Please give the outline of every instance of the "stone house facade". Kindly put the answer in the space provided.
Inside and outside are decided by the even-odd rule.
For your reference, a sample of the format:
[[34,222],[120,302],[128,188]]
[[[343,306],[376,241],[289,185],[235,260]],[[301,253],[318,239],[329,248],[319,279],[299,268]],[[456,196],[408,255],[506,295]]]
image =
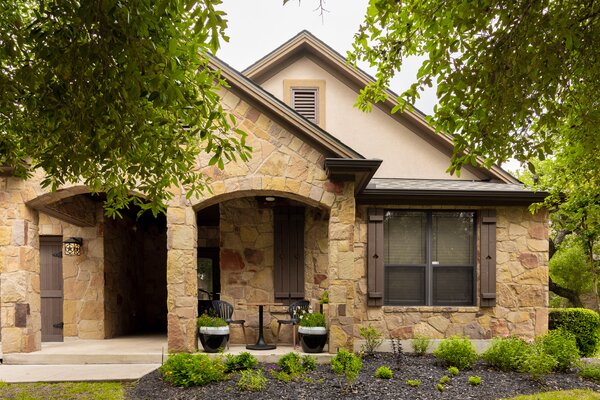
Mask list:
[[[170,351],[195,351],[198,346],[195,321],[201,302],[210,294],[234,304],[236,319],[246,319],[249,342],[257,335],[257,308],[244,303],[288,303],[301,297],[310,300],[315,310],[325,289],[330,297],[326,310],[331,350],[359,345],[359,328],[371,324],[391,338],[409,339],[419,334],[438,339],[456,334],[478,339],[514,335],[529,339],[546,331],[548,296],[548,219],[545,210],[532,215],[527,208],[545,196],[525,189],[515,178],[498,167],[487,170],[467,166],[459,177],[446,175],[453,145],[446,136],[435,134],[417,111],[391,115],[393,96],[366,115],[352,107],[358,91],[371,77],[346,65],[343,58],[306,31],[301,33],[241,73],[214,58],[212,67],[221,69],[231,88],[222,91],[222,106],[236,117],[238,127],[247,133],[253,156],[249,162],[229,162],[223,170],[208,165],[208,159],[198,159],[198,169],[212,178],[212,192],[190,200],[176,187],[165,216],[135,218],[135,209],[119,220],[107,220],[102,213],[102,195],[91,195],[85,186],[71,185],[52,193],[41,187],[42,172],[25,181],[9,176],[0,177],[0,329],[4,353],[37,351],[44,340],[101,339],[130,334],[166,332]],[[275,317],[284,317],[286,306],[271,306],[265,316],[267,340],[273,340],[277,325]],[[61,243],[70,237],[81,239],[82,248],[79,256],[65,256]],[[232,326],[232,342],[244,342],[241,330]],[[290,330],[283,330],[279,341],[291,341]]]

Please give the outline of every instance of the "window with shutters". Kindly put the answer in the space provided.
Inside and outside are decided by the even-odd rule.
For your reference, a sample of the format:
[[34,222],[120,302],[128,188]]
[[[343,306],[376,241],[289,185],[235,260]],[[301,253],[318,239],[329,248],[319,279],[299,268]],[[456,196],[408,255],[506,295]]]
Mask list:
[[476,239],[475,213],[470,211],[405,211],[389,210],[384,213],[383,228],[384,304],[412,306],[426,305],[441,306],[466,306],[475,304]]
[[325,80],[284,80],[284,102],[301,115],[310,121],[318,125],[322,128],[325,128]]

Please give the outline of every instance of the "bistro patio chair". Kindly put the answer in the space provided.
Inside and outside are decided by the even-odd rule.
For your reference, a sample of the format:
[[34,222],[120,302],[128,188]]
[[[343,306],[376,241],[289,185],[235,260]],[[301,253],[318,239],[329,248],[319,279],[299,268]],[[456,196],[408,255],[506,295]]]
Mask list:
[[278,328],[276,337],[278,342],[280,330],[282,325],[292,325],[293,345],[296,349],[296,327],[299,323],[301,316],[309,311],[310,302],[307,300],[298,300],[288,306],[288,313],[291,318],[289,319],[277,319],[278,324]]
[[[237,324],[241,325],[243,332],[245,345],[247,341],[245,329],[245,320],[234,320],[232,319],[234,308],[231,304],[225,301],[219,300],[213,300],[212,305],[216,316],[221,318],[225,320],[229,325],[233,324]],[[229,341],[227,346],[229,349]]]

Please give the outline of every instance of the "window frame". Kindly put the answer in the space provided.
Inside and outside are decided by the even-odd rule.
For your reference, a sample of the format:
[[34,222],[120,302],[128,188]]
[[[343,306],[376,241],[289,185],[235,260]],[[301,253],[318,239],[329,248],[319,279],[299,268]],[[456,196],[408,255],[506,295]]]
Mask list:
[[[424,213],[426,217],[425,253],[425,264],[387,264],[384,256],[383,267],[384,271],[383,306],[389,306],[420,307],[424,306],[443,307],[466,307],[477,306],[478,274],[479,263],[477,250],[478,240],[478,228],[479,214],[477,210],[454,209],[384,209],[384,221],[388,212],[417,212]],[[432,262],[433,242],[433,215],[436,213],[468,213],[472,214],[473,241],[471,250],[472,258],[472,265],[434,265]],[[434,273],[434,268],[443,268],[446,267],[463,267],[472,269],[471,289],[472,302],[467,304],[463,303],[445,304],[436,304],[433,297]],[[424,304],[419,301],[409,302],[390,301],[390,297],[388,273],[388,268],[394,269],[409,268],[425,268],[424,289]],[[384,234],[384,255],[385,253],[385,246],[387,242]]]

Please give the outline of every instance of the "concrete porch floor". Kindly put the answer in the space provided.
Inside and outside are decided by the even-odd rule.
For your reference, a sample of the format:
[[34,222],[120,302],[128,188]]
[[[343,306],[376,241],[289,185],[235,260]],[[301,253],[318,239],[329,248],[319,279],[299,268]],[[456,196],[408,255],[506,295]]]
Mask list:
[[[62,342],[42,342],[42,350],[30,353],[12,353],[3,355],[3,365],[45,365],[118,364],[146,364],[161,365],[167,358],[167,335],[139,335],[100,340],[93,340],[73,339]],[[275,363],[283,354],[293,351],[303,354],[301,347],[297,346],[295,350],[288,344],[279,345],[276,349],[267,351],[247,350],[244,345],[236,344],[225,350],[224,354],[237,354],[246,351],[254,355],[260,362]],[[319,363],[328,363],[333,355],[325,353],[315,354]],[[199,343],[199,351],[202,352],[202,348]],[[211,354],[212,357],[220,354]]]

